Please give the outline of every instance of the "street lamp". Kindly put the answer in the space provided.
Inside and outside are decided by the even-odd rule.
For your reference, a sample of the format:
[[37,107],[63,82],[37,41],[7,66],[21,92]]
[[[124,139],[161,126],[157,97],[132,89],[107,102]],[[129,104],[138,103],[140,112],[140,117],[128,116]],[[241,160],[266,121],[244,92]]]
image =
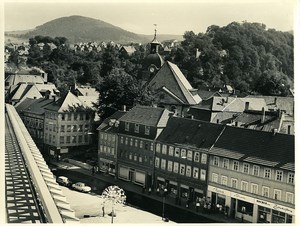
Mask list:
[[165,201],[167,192],[167,188],[164,188],[163,193],[163,205],[162,216],[162,220],[165,221],[166,221],[165,214]]

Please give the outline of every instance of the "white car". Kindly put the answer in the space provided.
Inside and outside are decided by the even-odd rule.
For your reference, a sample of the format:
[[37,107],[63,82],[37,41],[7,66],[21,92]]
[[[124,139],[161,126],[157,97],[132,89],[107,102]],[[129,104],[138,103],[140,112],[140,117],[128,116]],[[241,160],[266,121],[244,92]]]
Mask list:
[[91,191],[91,187],[87,186],[83,183],[82,182],[78,182],[72,185],[72,187],[73,189],[78,191],[85,192],[87,193]]
[[72,183],[67,177],[63,176],[59,176],[56,180],[58,183],[58,184],[69,187],[73,184]]

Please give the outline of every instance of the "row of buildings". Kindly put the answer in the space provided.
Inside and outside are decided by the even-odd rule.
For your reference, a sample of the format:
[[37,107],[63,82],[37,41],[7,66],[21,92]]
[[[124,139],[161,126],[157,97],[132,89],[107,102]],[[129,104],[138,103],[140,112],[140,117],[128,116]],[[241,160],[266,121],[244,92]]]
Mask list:
[[162,191],[166,189],[168,198],[181,205],[194,204],[200,200],[204,200],[214,208],[219,207],[229,215],[236,218],[242,218],[246,221],[256,223],[290,223],[295,221],[295,192],[294,179],[295,175],[294,142],[294,135],[248,129],[173,116],[175,114],[165,109],[141,106],[137,106],[127,112],[119,111],[107,119],[99,126],[98,149],[98,162],[99,170],[121,180],[125,180],[133,186],[140,186],[147,190],[149,189]]

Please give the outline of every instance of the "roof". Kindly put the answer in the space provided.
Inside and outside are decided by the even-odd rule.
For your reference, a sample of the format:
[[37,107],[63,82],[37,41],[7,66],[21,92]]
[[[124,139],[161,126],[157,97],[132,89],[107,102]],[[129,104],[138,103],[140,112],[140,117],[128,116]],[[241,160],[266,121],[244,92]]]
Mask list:
[[[98,130],[109,132],[117,132],[118,130],[118,124],[117,119],[118,120],[127,112],[123,111],[116,111],[114,114],[104,120],[97,129]],[[117,121],[117,124],[114,123],[116,123]]]
[[184,145],[188,147],[208,149],[213,145],[220,134],[225,127],[224,125],[211,123],[198,120],[183,118],[171,117],[168,122],[167,125],[157,139],[157,141],[164,143],[173,144]]
[[295,161],[294,154],[295,156],[294,136],[285,134],[276,133],[254,130],[245,129],[236,127],[226,126],[224,131],[212,149],[213,152],[215,148],[219,149],[226,150],[242,154],[244,155],[243,158],[252,157],[257,163],[257,159],[263,160],[271,162],[276,162],[276,166],[288,163],[294,163]]
[[33,103],[39,100],[40,99],[26,98],[16,106],[15,107],[18,112],[21,112],[25,110],[29,106]]
[[150,126],[161,127],[165,126],[167,119],[169,116],[170,112],[167,110],[163,108],[156,107],[142,106],[136,106],[133,108],[120,118],[120,121],[130,122],[133,123],[145,125]]
[[165,87],[177,97],[184,103],[189,105],[193,105],[198,104],[201,100],[200,96],[197,94],[193,94],[191,93],[195,91],[180,70],[176,65],[168,61],[167,61],[153,78],[149,81],[148,86],[157,90],[162,89],[160,88]]
[[96,105],[99,101],[99,96],[78,96],[77,98],[86,105],[91,108],[95,108],[95,103]]
[[13,101],[19,101],[23,98],[24,99],[28,97],[29,98],[38,98],[42,97],[42,96],[39,91],[34,85],[24,84],[18,84],[18,86],[11,92],[6,96],[6,100]]
[[202,100],[207,100],[213,97],[214,96],[223,96],[217,91],[211,91],[199,89],[198,88],[197,92],[199,96],[200,96]]
[[98,90],[97,92],[95,88],[91,87],[77,87],[76,89],[79,91],[82,96],[95,96],[99,97],[99,93]]
[[49,83],[47,84],[35,84],[35,85],[40,92],[50,91],[50,95],[55,95],[55,91],[56,92],[58,91],[55,85],[56,84]]
[[36,114],[40,115],[44,114],[45,110],[45,108],[49,105],[54,102],[54,99],[38,98],[40,99],[35,99],[35,101],[33,101],[25,108],[23,108],[23,112],[33,113]]
[[83,111],[91,109],[86,105],[86,104],[81,101],[73,94],[69,91],[68,92],[68,93],[63,96],[56,101],[47,106],[45,109],[48,110],[59,112],[66,112]]
[[134,46],[122,46],[122,47],[129,55],[133,54],[136,50]]
[[43,77],[39,75],[27,75],[15,74],[11,74],[13,75],[9,75],[5,80],[6,82],[10,82],[10,84],[14,84],[13,85],[21,83],[37,83],[44,84],[44,82],[45,82]]

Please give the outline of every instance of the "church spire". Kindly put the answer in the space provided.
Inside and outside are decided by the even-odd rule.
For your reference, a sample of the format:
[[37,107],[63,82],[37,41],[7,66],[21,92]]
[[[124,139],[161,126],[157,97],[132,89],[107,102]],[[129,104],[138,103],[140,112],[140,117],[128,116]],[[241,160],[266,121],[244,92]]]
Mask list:
[[150,45],[151,45],[150,49],[150,53],[158,53],[158,48],[160,44],[160,42],[156,39],[157,35],[157,28],[156,30],[157,24],[154,24],[155,28],[154,31],[155,31],[154,35],[154,39],[152,41]]

